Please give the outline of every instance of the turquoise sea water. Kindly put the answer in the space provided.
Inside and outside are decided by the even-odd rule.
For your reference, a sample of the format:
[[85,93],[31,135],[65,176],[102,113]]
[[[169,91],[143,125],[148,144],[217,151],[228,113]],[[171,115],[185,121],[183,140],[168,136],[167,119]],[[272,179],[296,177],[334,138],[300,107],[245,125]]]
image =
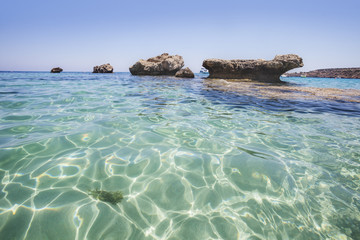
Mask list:
[[[79,73],[0,73],[0,239],[360,239],[360,104],[337,101],[264,99],[209,89],[201,76],[188,80],[165,77],[134,77],[127,73],[103,74]],[[123,191],[124,201],[115,205],[97,200],[88,195],[88,190]],[[358,79],[353,85],[344,80],[328,79],[325,87],[360,88]],[[302,81],[301,85],[318,86],[325,80],[288,78],[290,82]]]

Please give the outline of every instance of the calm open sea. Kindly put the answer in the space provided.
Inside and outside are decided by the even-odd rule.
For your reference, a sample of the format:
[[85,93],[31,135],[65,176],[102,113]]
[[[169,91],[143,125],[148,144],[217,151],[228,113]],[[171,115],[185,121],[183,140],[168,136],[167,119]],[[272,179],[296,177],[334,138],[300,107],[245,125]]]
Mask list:
[[[336,101],[265,99],[214,90],[205,85],[201,76],[188,80],[165,77],[136,77],[126,73],[105,74],[75,73],[54,74],[34,72],[13,73],[1,72],[0,80],[0,239],[80,239],[307,239],[360,239],[360,104]],[[287,78],[286,80],[306,86],[360,89],[360,80]],[[89,197],[88,190],[123,191],[124,201],[115,205]]]

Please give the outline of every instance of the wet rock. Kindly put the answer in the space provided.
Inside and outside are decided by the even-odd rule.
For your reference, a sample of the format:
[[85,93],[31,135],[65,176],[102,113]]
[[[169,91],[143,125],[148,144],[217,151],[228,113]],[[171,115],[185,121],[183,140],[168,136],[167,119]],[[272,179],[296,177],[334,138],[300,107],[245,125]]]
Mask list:
[[168,75],[172,76],[184,66],[184,61],[182,57],[178,55],[170,55],[167,53],[162,53],[164,54],[145,60],[141,59],[132,66],[129,69],[132,75]]
[[194,78],[194,73],[187,67],[188,68],[180,69],[180,70],[176,72],[175,77],[184,78]]
[[63,69],[59,67],[56,67],[51,69],[51,73],[59,73],[63,71]]
[[95,66],[93,69],[93,73],[113,73],[113,67],[108,63],[106,64],[104,64],[99,66]]
[[272,60],[232,60],[212,59],[208,59],[204,60],[203,65],[209,72],[209,78],[237,79],[247,79],[264,82],[281,82],[280,76],[286,72],[294,68],[302,67],[303,63],[302,58],[297,55],[293,54],[289,54],[285,55],[278,55]]

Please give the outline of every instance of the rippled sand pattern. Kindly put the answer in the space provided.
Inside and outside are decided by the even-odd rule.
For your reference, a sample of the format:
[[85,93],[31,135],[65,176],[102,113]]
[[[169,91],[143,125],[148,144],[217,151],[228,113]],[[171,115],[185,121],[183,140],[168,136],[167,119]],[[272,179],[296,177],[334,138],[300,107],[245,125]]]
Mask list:
[[[126,74],[101,75],[82,73],[53,75],[45,73],[1,73],[0,112],[0,239],[360,239],[360,109],[358,104],[337,105],[306,102],[284,102],[268,101],[210,89],[203,79],[183,80],[169,78],[133,77]],[[115,205],[97,200],[88,195],[88,191],[96,188],[109,191],[122,191],[124,195],[122,202]]]

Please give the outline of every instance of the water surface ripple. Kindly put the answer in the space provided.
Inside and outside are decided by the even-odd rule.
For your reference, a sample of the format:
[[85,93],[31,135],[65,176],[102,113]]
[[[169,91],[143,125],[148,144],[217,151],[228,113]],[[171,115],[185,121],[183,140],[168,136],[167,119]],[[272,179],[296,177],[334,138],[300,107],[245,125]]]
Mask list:
[[[360,239],[360,103],[299,99],[265,99],[212,89],[205,85],[201,76],[189,81],[167,77],[134,77],[127,73],[103,74],[77,73],[0,73],[0,239]],[[97,200],[88,195],[88,191],[95,188],[111,191],[123,191],[125,200],[116,205]]]

